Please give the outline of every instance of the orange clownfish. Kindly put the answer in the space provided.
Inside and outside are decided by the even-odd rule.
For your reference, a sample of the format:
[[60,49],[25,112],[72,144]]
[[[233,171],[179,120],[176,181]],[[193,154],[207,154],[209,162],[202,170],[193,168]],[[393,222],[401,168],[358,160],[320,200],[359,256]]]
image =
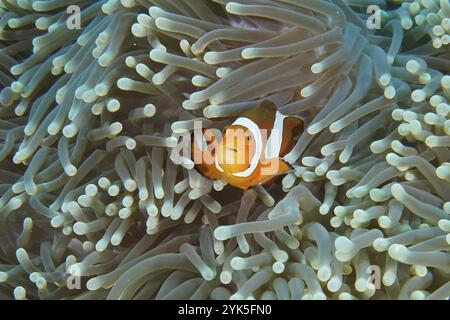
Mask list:
[[270,182],[277,176],[287,173],[292,168],[281,158],[291,150],[294,137],[303,130],[303,120],[295,116],[287,116],[280,113],[271,101],[266,100],[256,107],[244,113],[229,126],[225,127],[223,136],[209,129],[204,131],[201,139],[193,139],[193,151],[197,169],[205,176],[214,180],[222,179],[231,185],[245,190],[253,186]]

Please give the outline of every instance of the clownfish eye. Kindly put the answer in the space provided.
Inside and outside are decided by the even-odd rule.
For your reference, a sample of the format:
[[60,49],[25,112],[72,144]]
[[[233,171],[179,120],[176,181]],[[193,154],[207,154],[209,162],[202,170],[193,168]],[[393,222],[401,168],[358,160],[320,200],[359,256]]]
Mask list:
[[249,142],[253,140],[253,137],[251,135],[247,135],[247,141]]

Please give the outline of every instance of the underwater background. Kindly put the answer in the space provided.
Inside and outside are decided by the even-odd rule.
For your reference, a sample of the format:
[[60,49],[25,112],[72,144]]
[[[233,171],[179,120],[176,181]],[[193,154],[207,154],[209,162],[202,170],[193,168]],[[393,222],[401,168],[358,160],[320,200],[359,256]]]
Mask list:
[[[101,0],[0,0],[0,299],[447,299],[450,295],[450,105],[450,49],[450,5],[448,0]],[[271,100],[283,114],[305,117],[307,125],[284,160],[294,168],[280,180],[243,190],[201,176],[189,154],[175,160],[172,151],[179,145],[182,133],[191,132],[199,121],[204,128],[223,129],[241,114],[266,100]]]

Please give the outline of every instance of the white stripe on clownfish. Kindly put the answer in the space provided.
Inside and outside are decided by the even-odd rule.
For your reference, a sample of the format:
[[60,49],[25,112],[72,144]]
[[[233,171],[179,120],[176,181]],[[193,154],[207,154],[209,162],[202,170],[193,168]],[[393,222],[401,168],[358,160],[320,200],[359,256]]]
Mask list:
[[284,115],[277,111],[276,114],[274,124],[270,136],[267,140],[265,151],[265,159],[268,160],[278,158],[280,154],[282,143],[284,119],[288,117]]
[[[260,129],[254,122],[247,118],[238,118],[232,125],[239,125],[247,128],[251,132],[255,139],[256,148],[255,154],[248,169],[244,171],[237,173],[233,174],[234,176],[241,177],[247,177],[251,175],[257,167],[258,164],[261,159],[261,153],[263,145],[262,140]],[[284,120],[287,116],[284,115],[277,111],[274,122],[270,137],[267,140],[264,153],[266,160],[274,159],[278,158],[281,150],[283,131]]]
[[234,176],[239,177],[249,177],[254,171],[257,167],[259,163],[261,157],[263,144],[260,129],[258,125],[250,119],[241,117],[237,119],[232,125],[242,126],[248,129],[253,136],[255,143],[255,153],[250,163],[250,166],[246,170],[233,174]]

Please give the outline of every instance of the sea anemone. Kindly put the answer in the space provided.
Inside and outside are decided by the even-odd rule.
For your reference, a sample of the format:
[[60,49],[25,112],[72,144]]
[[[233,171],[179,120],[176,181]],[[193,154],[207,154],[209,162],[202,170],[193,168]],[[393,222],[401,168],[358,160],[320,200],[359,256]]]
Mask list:
[[[450,106],[450,52],[450,5],[448,0],[234,0],[51,0],[0,0],[0,250],[0,299],[447,299],[450,295]],[[309,123],[285,159],[294,169],[280,181],[243,191],[201,176],[189,154],[177,155],[174,151],[199,122],[204,127],[221,129],[238,116],[268,98],[285,114],[302,115]]]

